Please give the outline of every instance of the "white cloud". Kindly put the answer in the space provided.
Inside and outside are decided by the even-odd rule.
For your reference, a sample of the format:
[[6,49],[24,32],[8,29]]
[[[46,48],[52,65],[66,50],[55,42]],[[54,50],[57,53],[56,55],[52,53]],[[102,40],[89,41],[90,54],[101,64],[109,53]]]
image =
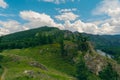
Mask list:
[[[5,21],[0,21],[0,35],[5,34],[11,33],[15,32],[29,29],[34,28],[40,27],[43,26],[58,27],[56,28],[62,29],[69,30],[74,32],[75,31],[87,33],[92,34],[120,34],[120,26],[119,28],[120,22],[120,18],[116,18],[118,19],[114,18],[109,19],[99,22],[102,24],[95,24],[91,22],[90,24],[90,22],[88,23],[89,22],[86,23],[80,20],[81,19],[75,19],[78,17],[73,17],[70,15],[69,14],[66,18],[66,16],[62,18],[59,19],[62,20],[63,20],[63,24],[59,23],[57,23],[48,15],[44,13],[42,13],[31,11],[21,11],[20,13],[20,17],[28,22],[25,22],[27,23],[22,24],[17,21],[13,20]],[[72,13],[75,15],[77,14]],[[70,18],[67,17],[70,16]],[[99,27],[97,26],[100,25]]]
[[49,2],[53,3],[58,4],[64,3],[70,1],[70,2],[74,2],[74,0],[37,0],[40,1]]
[[52,27],[56,27],[60,29],[64,29],[63,25],[61,24],[59,24],[55,22],[54,21],[50,16],[44,13],[40,13],[32,11],[21,11],[20,13],[20,17],[28,22],[25,22],[27,23],[22,24],[15,20],[1,21],[0,22],[0,35],[12,33],[24,30],[26,30],[39,27],[46,26]]
[[113,30],[115,26],[112,26],[108,23],[104,23],[104,25],[103,23],[99,29],[98,33],[101,34],[113,34],[114,33]]
[[59,15],[58,15],[54,17],[58,20],[66,21],[67,20],[73,21],[76,20],[79,16],[75,14],[72,12],[64,12]]
[[49,16],[44,13],[40,13],[32,11],[21,11],[20,13],[20,17],[21,17],[25,20],[32,21],[36,20],[40,20],[46,22],[51,22],[49,21],[53,22],[53,21],[50,16]]
[[6,29],[2,28],[0,28],[0,36],[3,35],[8,34],[10,32]]
[[58,13],[70,12],[77,11],[77,8],[69,8],[61,9],[57,8],[56,10],[60,12]]
[[69,30],[74,32],[75,31],[88,33],[97,34],[98,28],[95,24],[89,23],[85,23],[80,20],[78,20],[72,23],[69,21],[65,21],[64,26],[66,30]]
[[102,1],[101,1],[99,5],[94,9],[92,13],[94,14],[92,15],[98,15],[96,16],[102,15],[106,15],[110,17],[104,20],[102,20],[96,21],[96,24],[100,27],[99,32],[99,33],[104,34],[120,34],[120,0],[104,0]]
[[18,22],[14,20],[11,20],[7,21],[0,21],[0,35],[12,33],[20,31],[25,30],[25,27],[23,26]]
[[[21,11],[20,13],[20,17],[25,20],[28,21],[28,22],[22,25],[16,22],[14,22],[14,26],[15,25],[18,27],[15,29],[19,29],[19,27],[22,27],[23,30],[27,28],[28,29],[39,27],[44,26],[48,26],[57,27],[57,28],[69,30],[75,32],[73,31],[83,32],[97,34],[98,27],[94,24],[90,23],[85,23],[80,20],[76,20],[72,22],[71,23],[71,19],[66,19],[63,24],[59,23],[57,23],[48,15],[44,13],[40,13],[32,11]],[[13,25],[5,24],[4,27],[6,26],[7,28]],[[7,21],[6,23],[8,23]]]
[[112,16],[114,14],[118,14],[120,11],[120,1],[118,0],[104,0],[100,2],[97,7],[93,10],[93,14],[96,15],[106,14],[110,16]]
[[31,28],[35,27],[33,28],[38,27],[45,26],[58,27],[61,29],[63,28],[61,24],[59,24],[55,23],[53,19],[48,15],[44,13],[40,13],[32,11],[21,11],[20,13],[20,17],[25,20],[30,22],[27,23],[23,25]]
[[[58,27],[56,28],[68,30],[75,32],[74,31],[89,33],[96,34],[100,33],[98,34],[100,34],[104,33],[100,31],[102,31],[102,29],[106,30],[105,26],[106,24],[102,26],[104,27],[98,28],[95,24],[91,23],[86,23],[80,20],[70,19],[65,19],[63,24],[59,23],[57,23],[48,15],[44,13],[40,13],[32,11],[21,11],[20,13],[20,17],[25,20],[27,21],[29,21],[23,24],[19,23],[19,22],[14,20],[4,21],[0,21],[1,30],[0,31],[0,35],[2,34],[6,34],[15,32],[24,30],[28,29],[35,28],[43,26]],[[70,22],[72,21],[70,20],[76,20],[74,21]],[[104,32],[108,32],[110,31],[106,31]]]
[[7,17],[14,17],[16,15],[12,14],[8,14],[0,13],[0,16]]
[[9,5],[3,0],[0,0],[0,7],[5,8]]

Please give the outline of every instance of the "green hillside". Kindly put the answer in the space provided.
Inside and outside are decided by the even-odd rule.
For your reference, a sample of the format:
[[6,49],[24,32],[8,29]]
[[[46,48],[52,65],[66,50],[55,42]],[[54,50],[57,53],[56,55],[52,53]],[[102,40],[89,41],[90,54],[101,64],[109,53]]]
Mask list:
[[113,56],[113,59],[117,60],[118,63],[120,63],[120,53],[119,55],[120,51],[120,35],[99,35],[85,34],[81,34],[84,36],[88,37],[89,39],[92,43],[96,49],[99,49],[107,53],[108,54],[109,54]]
[[0,38],[0,47],[1,51],[0,56],[0,68],[1,80],[109,80],[119,80],[120,69],[120,65],[114,60],[105,56],[103,56],[97,53],[94,48],[90,41],[88,41],[88,38],[81,34],[77,32],[72,32],[65,30],[60,30],[56,28],[44,27],[36,29],[35,29],[19,32],[12,34],[7,35]]
[[[1,55],[4,56],[2,62],[3,68],[4,66],[7,70],[6,77],[5,75],[5,80],[40,80],[38,79],[45,80],[71,80],[75,79],[71,76],[69,75],[75,73],[74,66],[70,64],[66,61],[66,62],[62,59],[64,58],[60,58],[60,55],[58,47],[60,47],[56,44],[51,45],[40,46],[33,48],[21,49],[7,50],[3,51]],[[24,72],[26,71],[27,71],[31,73]],[[57,50],[56,51],[56,52],[53,51]],[[57,55],[56,53],[57,51]]]

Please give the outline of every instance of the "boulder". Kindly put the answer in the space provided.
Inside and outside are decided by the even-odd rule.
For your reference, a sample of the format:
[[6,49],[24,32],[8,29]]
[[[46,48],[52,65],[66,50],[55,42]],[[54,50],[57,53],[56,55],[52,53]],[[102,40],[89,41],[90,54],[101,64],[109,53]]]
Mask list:
[[48,70],[44,65],[36,61],[33,61],[29,63],[31,66],[37,67],[42,69],[43,70]]

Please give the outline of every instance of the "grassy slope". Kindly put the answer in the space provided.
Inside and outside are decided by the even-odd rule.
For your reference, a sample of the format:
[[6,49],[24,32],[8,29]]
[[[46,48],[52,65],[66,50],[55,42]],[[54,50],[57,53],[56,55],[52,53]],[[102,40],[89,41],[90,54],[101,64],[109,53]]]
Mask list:
[[[68,61],[61,57],[60,52],[60,45],[58,44],[46,44],[48,45],[39,46],[31,48],[19,49],[7,50],[3,51],[0,55],[2,55],[4,56],[2,60],[2,64],[7,70],[6,74],[5,75],[5,80],[76,80],[73,76],[75,73],[76,69],[75,65],[72,64]],[[30,62],[34,62],[32,61],[36,61],[45,66],[48,70],[44,70],[38,67],[32,66],[31,67]],[[92,74],[91,74],[89,79],[92,80],[99,80],[99,79],[96,75]],[[31,71],[33,72],[32,76],[29,74],[24,73],[26,70]],[[99,58],[100,56],[101,55],[94,53],[94,57],[96,55],[98,55]],[[108,59],[108,61],[112,62],[114,61],[112,61]],[[70,44],[68,41],[66,44]],[[102,56],[101,56],[103,58],[107,58]],[[91,51],[93,52],[95,51]]]
[[[5,78],[7,80],[40,80],[38,79],[45,80],[74,80],[70,75],[76,74],[75,73],[75,69],[74,65],[70,64],[69,62],[64,60],[64,59],[60,57],[60,52],[59,47],[61,47],[57,44],[53,44],[51,45],[47,45],[35,47],[33,48],[22,49],[6,50],[2,52],[4,53],[0,54],[4,56],[2,63],[3,62],[2,64],[7,68],[7,72]],[[36,61],[42,64],[47,67],[48,71],[44,70],[34,66],[31,66],[29,63],[32,61]],[[24,73],[25,71],[26,70],[30,70],[34,72],[33,78],[32,79],[30,75]]]

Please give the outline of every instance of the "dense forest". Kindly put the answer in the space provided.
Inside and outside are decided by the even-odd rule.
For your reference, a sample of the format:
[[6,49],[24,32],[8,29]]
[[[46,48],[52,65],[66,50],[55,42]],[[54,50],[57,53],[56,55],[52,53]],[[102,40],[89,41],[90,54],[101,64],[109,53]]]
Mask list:
[[[78,41],[78,40],[79,39],[80,42],[81,41],[83,41],[87,38],[83,38],[81,34],[76,32],[75,34],[69,31],[65,30],[62,31],[56,28],[45,27],[41,27],[43,28],[34,29],[26,31],[19,32],[8,35],[2,36],[1,35],[0,40],[1,44],[0,42],[0,48],[1,50],[8,49],[23,48],[32,47],[34,46],[48,44],[57,43],[64,39],[65,40],[70,40],[74,42]],[[79,37],[80,37],[80,40],[79,38]]]
[[65,30],[63,30],[63,31],[56,28],[51,28],[46,26],[46,27],[39,28],[26,31],[19,32],[0,37],[0,47],[1,51],[5,49],[9,49],[22,48],[32,47],[34,46],[46,44],[50,44],[60,42],[60,40],[64,37],[65,41],[66,40],[70,39],[68,40],[76,41],[79,36],[81,37],[85,36],[86,38],[87,39],[92,42],[92,45],[93,43],[95,49],[99,49],[107,53],[108,54],[115,56],[113,58],[118,61],[119,64],[120,60],[120,56],[119,58],[120,54],[119,55],[120,51],[120,36],[118,35],[94,35],[82,33],[75,32],[73,33],[69,31]]

